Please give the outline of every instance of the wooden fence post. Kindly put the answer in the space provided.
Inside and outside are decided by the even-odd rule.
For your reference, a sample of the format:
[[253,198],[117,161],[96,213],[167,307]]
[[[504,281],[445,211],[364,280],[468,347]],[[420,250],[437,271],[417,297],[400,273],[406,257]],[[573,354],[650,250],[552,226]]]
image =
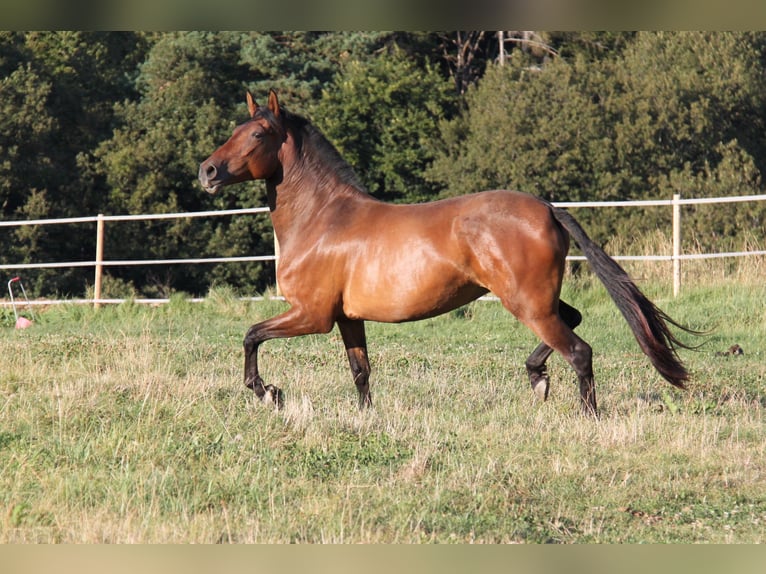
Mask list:
[[680,258],[681,252],[681,215],[680,194],[677,193],[673,195],[673,201],[672,205],[673,211],[673,252],[672,256],[673,266],[673,294],[675,298],[679,295],[681,284],[681,262]]
[[104,218],[103,214],[98,214],[97,219],[97,231],[95,276],[94,283],[94,308],[99,308],[102,304],[98,301],[102,298],[102,280],[103,264],[104,236]]
[[280,247],[276,232],[274,232],[274,248],[275,262],[274,260],[275,268],[275,281],[276,295],[281,297],[281,292],[277,276],[278,276],[278,270],[280,254]]

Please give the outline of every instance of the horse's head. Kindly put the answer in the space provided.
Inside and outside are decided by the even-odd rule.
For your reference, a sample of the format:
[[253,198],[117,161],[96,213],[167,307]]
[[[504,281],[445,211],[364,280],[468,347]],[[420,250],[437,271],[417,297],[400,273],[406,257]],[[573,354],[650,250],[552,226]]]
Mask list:
[[251,94],[247,92],[247,104],[251,119],[235,128],[231,137],[200,165],[198,177],[203,188],[209,193],[214,194],[223,186],[256,179],[267,179],[274,175],[279,166],[278,152],[285,138],[281,120],[281,112],[276,93],[271,89],[267,106],[259,106],[253,99]]

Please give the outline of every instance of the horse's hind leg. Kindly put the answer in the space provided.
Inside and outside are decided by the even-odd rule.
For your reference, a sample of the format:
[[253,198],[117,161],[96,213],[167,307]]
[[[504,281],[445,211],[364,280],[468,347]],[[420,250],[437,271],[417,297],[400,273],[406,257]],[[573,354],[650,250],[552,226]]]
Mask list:
[[[559,352],[573,368],[578,376],[582,411],[588,415],[597,416],[597,408],[595,388],[592,366],[592,351],[590,346],[574,333],[559,314],[551,314],[546,316],[522,319],[540,338],[546,346]],[[547,351],[542,349],[539,356],[542,357]]]
[[[553,349],[545,343],[540,343],[527,359],[525,365],[533,392],[539,400],[544,401],[548,398],[550,384],[546,366],[546,361],[552,353]],[[576,328],[581,322],[582,316],[579,311],[565,302],[560,300],[559,303],[559,314],[566,325],[572,329]]]
[[363,321],[339,320],[337,323],[342,336],[347,353],[353,377],[359,396],[359,408],[363,409],[372,406],[369,384],[369,377],[371,370],[367,353],[366,335]]

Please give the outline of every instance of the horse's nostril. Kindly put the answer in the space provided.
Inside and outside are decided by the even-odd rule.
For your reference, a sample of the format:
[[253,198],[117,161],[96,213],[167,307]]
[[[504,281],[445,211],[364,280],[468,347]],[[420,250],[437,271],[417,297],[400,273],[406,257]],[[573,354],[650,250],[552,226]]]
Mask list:
[[210,164],[205,168],[205,172],[208,178],[214,178],[217,173],[217,169],[214,165]]

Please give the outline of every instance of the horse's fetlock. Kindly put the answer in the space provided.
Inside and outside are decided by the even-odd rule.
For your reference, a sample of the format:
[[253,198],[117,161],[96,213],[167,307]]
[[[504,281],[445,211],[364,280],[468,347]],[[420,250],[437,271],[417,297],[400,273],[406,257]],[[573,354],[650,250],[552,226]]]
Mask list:
[[359,410],[362,411],[368,409],[372,407],[371,393],[368,391],[364,393],[360,391],[359,396]]

